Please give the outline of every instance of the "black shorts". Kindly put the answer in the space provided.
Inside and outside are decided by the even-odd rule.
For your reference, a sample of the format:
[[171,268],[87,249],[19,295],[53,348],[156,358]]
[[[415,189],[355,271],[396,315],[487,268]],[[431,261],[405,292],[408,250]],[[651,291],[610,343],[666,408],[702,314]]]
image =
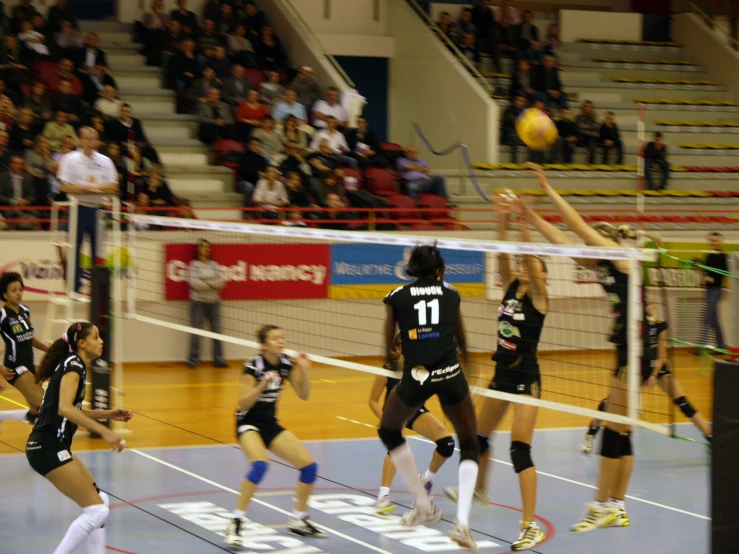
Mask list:
[[413,430],[413,425],[418,418],[424,414],[430,411],[423,405],[408,421],[406,424],[406,428],[409,430]]
[[241,436],[244,433],[251,431],[255,431],[259,433],[266,447],[268,448],[274,439],[286,429],[278,424],[276,419],[257,421],[252,421],[248,420],[237,420],[237,438]]
[[22,365],[14,368],[7,367],[15,374],[13,378],[8,381],[12,386],[18,378],[25,373],[30,373],[35,376],[35,368],[32,366],[28,366]]
[[45,476],[52,471],[73,461],[73,457],[70,448],[60,441],[53,437],[32,433],[27,441],[26,450],[26,456],[29,463],[34,470],[42,476]]
[[541,377],[538,368],[533,369],[530,371],[523,371],[515,369],[496,367],[495,373],[488,389],[511,394],[531,396],[537,398],[541,398]]
[[[626,383],[628,379],[628,355],[626,350],[619,350],[617,356],[617,362],[614,375],[619,381]],[[641,377],[643,386],[648,380],[652,373],[651,365],[645,363],[642,358]],[[656,378],[660,379],[666,375],[671,375],[672,373],[667,364],[664,364],[658,373]]]
[[400,382],[395,389],[400,399],[408,406],[423,406],[427,400],[433,396],[438,396],[442,405],[456,405],[463,401],[469,394],[469,388],[460,363],[456,361],[451,361],[447,364],[442,364],[434,368],[425,368],[421,366],[405,369]]

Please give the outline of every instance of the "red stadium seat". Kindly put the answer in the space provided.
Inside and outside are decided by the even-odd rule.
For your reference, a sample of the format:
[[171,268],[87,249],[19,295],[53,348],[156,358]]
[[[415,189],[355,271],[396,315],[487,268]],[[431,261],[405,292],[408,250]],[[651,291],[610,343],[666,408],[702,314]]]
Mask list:
[[380,142],[380,148],[381,152],[390,162],[394,164],[397,159],[403,157],[405,152],[404,147],[396,143],[388,142]]
[[378,168],[368,168],[365,172],[365,179],[367,187],[373,194],[381,196],[393,196],[398,194],[395,184],[395,180],[393,174],[386,169]]
[[51,78],[55,73],[57,66],[57,62],[43,60],[42,61],[38,61],[33,64],[32,68],[35,79],[42,82],[48,86]]
[[423,212],[421,217],[441,226],[446,230],[455,230],[458,226],[458,222],[454,217],[450,215],[449,211],[451,207],[448,201],[443,197],[433,194],[421,194],[418,201],[419,207],[435,209],[432,211]]
[[416,212],[417,205],[415,201],[409,196],[401,194],[396,194],[387,198],[389,208],[395,208],[400,210],[390,212],[390,218],[396,220],[403,219],[407,220],[417,218],[417,210]]
[[245,68],[245,77],[251,82],[254,89],[259,89],[260,86],[266,79],[264,72],[262,70],[255,68]]
[[353,168],[343,166],[338,168],[344,173],[345,177],[354,177],[357,181],[357,185],[359,189],[363,188],[363,177],[362,173],[358,170]]
[[245,152],[245,148],[241,142],[235,140],[225,139],[219,139],[214,144],[215,158],[217,165],[224,165],[231,167],[229,164],[234,162],[230,160],[223,160],[230,153],[234,153],[241,154]]

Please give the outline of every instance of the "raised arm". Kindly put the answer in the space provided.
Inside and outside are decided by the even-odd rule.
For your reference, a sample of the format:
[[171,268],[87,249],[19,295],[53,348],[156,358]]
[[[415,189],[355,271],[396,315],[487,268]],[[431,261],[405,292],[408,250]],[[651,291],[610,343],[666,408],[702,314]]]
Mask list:
[[290,374],[289,380],[292,387],[295,391],[298,397],[302,400],[308,400],[310,395],[310,385],[308,372],[312,366],[311,361],[305,353],[301,353],[295,361],[295,366]]
[[[499,270],[499,275],[502,287],[505,291],[515,279],[511,266],[510,256],[507,252],[498,254]],[[498,239],[501,241],[508,241],[507,226],[508,210],[501,210],[499,224],[499,228]]]
[[[532,255],[525,255],[525,261],[529,276],[532,302],[534,306],[540,313],[545,314],[548,312],[547,272],[546,272],[543,261]],[[523,218],[520,222],[523,242],[531,243],[530,229],[527,222]]]

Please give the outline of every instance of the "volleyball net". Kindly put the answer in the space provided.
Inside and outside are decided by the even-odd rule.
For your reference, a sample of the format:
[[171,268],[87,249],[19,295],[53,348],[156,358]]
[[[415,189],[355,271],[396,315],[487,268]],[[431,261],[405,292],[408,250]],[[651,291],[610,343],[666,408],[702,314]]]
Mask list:
[[[254,334],[264,324],[275,324],[286,330],[291,355],[304,351],[318,364],[374,375],[399,376],[383,368],[385,308],[381,299],[390,291],[413,280],[405,274],[405,263],[414,245],[436,242],[446,260],[446,280],[460,292],[472,367],[464,368],[475,394],[538,406],[576,416],[628,423],[668,435],[672,409],[666,398],[658,395],[640,402],[641,374],[640,318],[643,310],[639,293],[644,262],[657,260],[656,251],[633,248],[601,248],[477,240],[442,239],[393,233],[365,233],[243,224],[139,215],[133,215],[126,248],[130,261],[125,293],[124,314],[130,319],[226,343],[226,357],[232,359],[250,355],[260,347]],[[521,334],[514,324],[499,329],[498,310],[504,293],[498,275],[499,255],[508,254],[514,264],[524,254],[542,256],[548,267],[549,308],[539,346],[539,364],[542,372],[541,399],[487,390],[495,369],[491,357],[500,336]],[[630,263],[629,355],[627,416],[597,412],[597,405],[608,396],[616,361],[615,349],[608,340],[613,322],[609,303],[595,272],[577,265],[572,258],[622,260]],[[209,241],[225,285],[220,294],[220,326],[213,331],[206,322],[201,326],[193,323],[190,298],[189,265],[196,255],[196,244],[201,238]],[[182,359],[188,354],[183,340]],[[659,294],[653,300],[660,305]]]

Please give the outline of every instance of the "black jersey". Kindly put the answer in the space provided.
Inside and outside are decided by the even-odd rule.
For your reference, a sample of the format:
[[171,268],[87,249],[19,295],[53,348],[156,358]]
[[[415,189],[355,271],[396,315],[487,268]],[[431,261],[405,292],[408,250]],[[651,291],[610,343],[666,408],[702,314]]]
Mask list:
[[255,403],[249,410],[236,413],[239,421],[249,420],[260,421],[276,419],[276,404],[284,387],[284,383],[289,377],[294,364],[286,355],[280,355],[280,362],[276,365],[272,365],[261,355],[257,355],[246,361],[244,365],[244,374],[251,375],[259,382],[269,373],[276,373],[280,378],[272,381],[267,389],[262,392]]
[[33,349],[34,330],[30,318],[30,311],[25,305],[20,305],[17,313],[7,306],[0,310],[0,327],[5,347],[4,366],[13,369],[24,366],[31,372],[35,372]]
[[659,338],[661,333],[668,329],[668,322],[649,317],[646,322],[647,334],[644,340],[644,363],[645,367],[650,367],[659,357]]
[[520,283],[517,279],[510,284],[498,309],[498,321],[497,348],[492,359],[502,368],[518,369],[523,371],[538,370],[537,351],[545,316],[535,308],[529,294],[517,299],[517,293]]
[[38,433],[53,437],[65,444],[67,448],[71,448],[72,439],[77,429],[77,425],[58,415],[60,387],[62,379],[66,374],[74,372],[79,374],[79,382],[74,402],[77,409],[81,409],[85,397],[86,383],[86,366],[82,359],[76,354],[71,354],[66,360],[58,365],[49,381],[47,390],[44,395],[42,404],[37,421],[34,427],[33,434]]
[[628,286],[629,275],[618,270],[610,260],[602,260],[597,263],[595,270],[597,279],[606,292],[610,304],[613,323],[609,340],[616,345],[626,345],[627,333]]
[[384,302],[393,309],[400,332],[405,369],[421,366],[432,368],[448,363],[456,363],[458,348],[456,337],[459,312],[461,299],[459,293],[447,283],[434,279],[425,279],[400,287],[389,293]]

